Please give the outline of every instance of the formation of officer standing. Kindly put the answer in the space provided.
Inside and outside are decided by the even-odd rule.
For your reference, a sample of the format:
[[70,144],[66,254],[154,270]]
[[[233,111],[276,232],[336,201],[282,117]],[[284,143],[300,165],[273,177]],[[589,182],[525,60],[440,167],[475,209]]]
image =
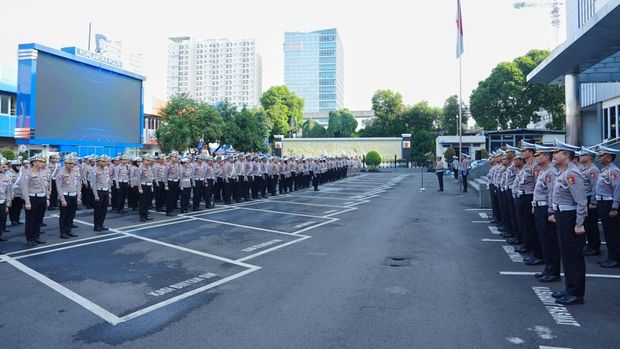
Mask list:
[[314,158],[310,157],[278,157],[254,154],[239,154],[210,156],[200,155],[191,159],[173,152],[165,156],[152,156],[148,154],[138,157],[120,156],[112,158],[106,155],[79,158],[74,154],[68,154],[62,159],[52,154],[49,161],[39,154],[26,160],[18,159],[10,163],[0,157],[0,241],[7,241],[1,236],[6,230],[7,214],[13,226],[20,225],[22,206],[25,210],[25,232],[27,244],[32,247],[46,243],[41,237],[45,210],[60,209],[59,224],[60,238],[67,239],[78,236],[71,231],[77,227],[73,222],[82,203],[86,209],[93,209],[93,230],[99,233],[110,229],[104,225],[110,206],[115,214],[125,214],[129,212],[125,207],[138,212],[140,222],[149,222],[151,209],[172,216],[179,208],[181,214],[193,210],[211,209],[218,203],[230,204],[261,199],[310,188],[319,191],[319,185],[359,174],[362,167],[361,160],[343,156]]
[[[553,147],[522,142],[520,148],[508,146],[493,153],[490,161],[491,167],[487,176],[491,197],[493,216],[491,222],[495,223],[508,243],[515,246],[515,251],[524,255],[525,265],[541,265],[545,268],[534,276],[542,283],[561,282],[561,270],[564,269],[564,289],[552,293],[558,304],[584,304],[586,269],[585,257],[601,255],[601,242],[598,220],[602,222],[608,253],[607,258],[598,262],[602,268],[620,267],[620,222],[617,217],[620,204],[620,169],[613,163],[619,150],[601,146],[595,150],[584,147],[578,147],[556,140]],[[601,170],[595,165],[597,155]]]

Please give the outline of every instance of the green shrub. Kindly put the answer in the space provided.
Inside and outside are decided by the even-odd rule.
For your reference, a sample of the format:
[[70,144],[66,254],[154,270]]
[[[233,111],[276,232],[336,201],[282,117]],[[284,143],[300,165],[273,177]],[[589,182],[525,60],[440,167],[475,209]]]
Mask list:
[[8,160],[14,160],[15,158],[15,152],[12,150],[8,149],[6,150],[2,150],[1,152],[2,156]]
[[371,167],[371,168],[375,168],[379,166],[381,163],[381,157],[378,152],[374,151],[369,151],[365,157],[365,164]]
[[452,161],[453,157],[454,155],[455,157],[455,152],[454,148],[450,147],[448,147],[444,153],[444,159],[447,163],[448,162]]
[[489,158],[489,154],[486,149],[481,149],[481,159],[485,159]]

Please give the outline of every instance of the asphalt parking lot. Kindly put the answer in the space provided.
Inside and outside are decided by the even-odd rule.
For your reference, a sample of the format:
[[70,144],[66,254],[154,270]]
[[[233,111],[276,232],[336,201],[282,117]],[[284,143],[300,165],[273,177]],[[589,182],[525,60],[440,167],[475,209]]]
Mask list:
[[6,236],[11,240],[0,245],[5,254],[0,263],[0,337],[3,348],[109,348],[121,345],[125,348],[476,348],[617,348],[615,333],[620,319],[620,269],[602,269],[596,263],[599,257],[588,257],[586,304],[563,308],[551,303],[548,292],[563,289],[563,283],[541,284],[532,276],[540,267],[524,265],[488,221],[488,210],[477,209],[475,193],[461,194],[452,179],[446,182],[446,193],[437,193],[433,175],[425,175],[426,190],[422,192],[419,172],[366,174],[323,186],[320,192],[302,191],[282,196],[171,217],[153,212],[154,221],[139,223],[137,214],[107,214],[108,233],[92,232],[92,212],[80,211],[76,219],[78,239],[59,240],[54,210],[45,221],[47,245],[26,249],[21,225]]

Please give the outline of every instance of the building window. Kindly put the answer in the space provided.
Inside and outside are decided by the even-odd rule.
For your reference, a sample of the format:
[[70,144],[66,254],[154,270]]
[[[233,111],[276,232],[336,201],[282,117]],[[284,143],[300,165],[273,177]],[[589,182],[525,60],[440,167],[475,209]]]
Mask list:
[[11,100],[9,96],[5,95],[0,95],[0,114],[10,115],[11,106],[10,108],[11,103]]

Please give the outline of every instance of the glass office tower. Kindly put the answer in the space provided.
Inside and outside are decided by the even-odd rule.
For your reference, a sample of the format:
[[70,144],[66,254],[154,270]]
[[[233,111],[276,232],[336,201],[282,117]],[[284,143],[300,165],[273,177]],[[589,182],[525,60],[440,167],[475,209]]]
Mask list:
[[284,82],[287,87],[305,100],[304,112],[326,112],[339,109],[344,107],[344,75],[343,48],[337,30],[335,28],[304,33],[300,32],[285,32],[284,55],[285,62],[284,75]]

